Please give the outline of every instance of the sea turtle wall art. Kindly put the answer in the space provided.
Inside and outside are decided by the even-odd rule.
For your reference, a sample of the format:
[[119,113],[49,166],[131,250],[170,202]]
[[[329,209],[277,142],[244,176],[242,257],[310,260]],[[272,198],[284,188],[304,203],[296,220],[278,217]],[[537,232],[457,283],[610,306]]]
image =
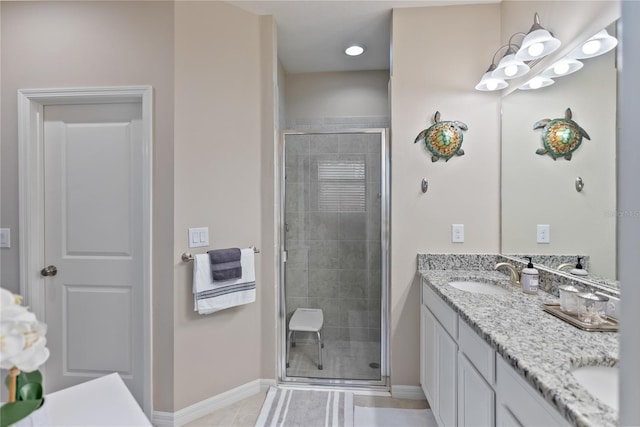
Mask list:
[[564,118],[548,119],[544,119],[537,122],[533,125],[533,130],[543,128],[542,137],[544,148],[537,149],[536,154],[543,155],[548,154],[555,160],[560,157],[564,157],[567,161],[572,159],[572,153],[581,145],[583,137],[590,140],[590,138],[586,131],[577,124],[572,118],[572,111],[567,107]]
[[431,160],[435,162],[442,158],[447,161],[454,155],[462,156],[464,152],[461,148],[463,140],[463,132],[468,130],[467,124],[457,121],[441,121],[439,111],[437,111],[433,117],[434,124],[428,128],[420,132],[413,143],[424,140],[426,147],[432,155]]

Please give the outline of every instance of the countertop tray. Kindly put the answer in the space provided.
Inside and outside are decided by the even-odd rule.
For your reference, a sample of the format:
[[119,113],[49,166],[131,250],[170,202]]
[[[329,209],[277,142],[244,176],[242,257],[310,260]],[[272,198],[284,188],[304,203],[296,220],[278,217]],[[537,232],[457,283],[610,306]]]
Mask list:
[[560,304],[556,303],[543,303],[543,310],[569,323],[578,328],[586,331],[601,332],[617,332],[619,329],[619,325],[618,321],[608,316],[605,323],[598,325],[594,325],[582,322],[575,316],[563,312],[560,308]]

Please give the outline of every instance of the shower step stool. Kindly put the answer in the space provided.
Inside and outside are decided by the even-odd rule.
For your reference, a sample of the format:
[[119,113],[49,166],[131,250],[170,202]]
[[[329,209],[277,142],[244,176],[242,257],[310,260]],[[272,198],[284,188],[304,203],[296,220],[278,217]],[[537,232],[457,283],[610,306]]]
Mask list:
[[289,355],[291,351],[291,347],[295,347],[295,331],[314,332],[317,334],[319,358],[318,365],[319,370],[323,370],[322,359],[322,349],[324,346],[321,336],[321,330],[323,326],[323,312],[321,309],[301,308],[297,308],[289,322],[287,361],[286,366],[289,367]]

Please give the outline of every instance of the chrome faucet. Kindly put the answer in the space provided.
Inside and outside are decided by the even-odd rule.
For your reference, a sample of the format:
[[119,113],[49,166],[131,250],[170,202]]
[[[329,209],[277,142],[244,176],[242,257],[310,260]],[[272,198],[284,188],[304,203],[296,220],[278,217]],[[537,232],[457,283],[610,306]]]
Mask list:
[[505,262],[500,262],[495,265],[494,270],[497,270],[502,267],[506,267],[509,271],[510,275],[510,280],[511,284],[516,285],[520,285],[520,273],[518,269],[513,264]]

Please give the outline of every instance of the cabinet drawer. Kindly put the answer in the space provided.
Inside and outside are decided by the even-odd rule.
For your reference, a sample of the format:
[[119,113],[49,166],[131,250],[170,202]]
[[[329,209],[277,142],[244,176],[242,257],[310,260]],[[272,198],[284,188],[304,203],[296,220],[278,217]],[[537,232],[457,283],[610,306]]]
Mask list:
[[458,317],[456,312],[443,301],[441,297],[436,294],[423,279],[422,287],[423,291],[422,293],[423,299],[422,303],[426,305],[444,328],[453,338],[457,340],[458,324]]
[[496,390],[497,426],[512,426],[514,419],[519,426],[566,426],[570,425],[532,386],[523,380],[515,370],[504,361],[502,357],[497,357],[496,375],[497,383]]
[[460,349],[467,357],[479,372],[490,385],[495,385],[495,352],[488,343],[481,338],[465,321],[460,320],[458,330],[458,344]]

